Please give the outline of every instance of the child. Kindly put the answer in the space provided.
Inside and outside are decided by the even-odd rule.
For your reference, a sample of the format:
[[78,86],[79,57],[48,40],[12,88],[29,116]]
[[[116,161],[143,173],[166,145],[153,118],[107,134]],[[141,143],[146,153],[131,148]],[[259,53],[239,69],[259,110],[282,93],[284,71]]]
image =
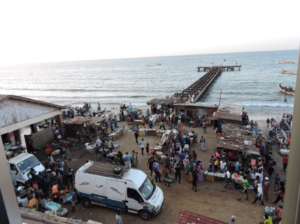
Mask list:
[[276,189],[276,185],[277,187],[277,191],[279,188],[280,178],[278,174],[277,173],[274,179],[275,181],[274,188],[274,192]]
[[69,191],[70,190],[64,189],[66,190],[61,190],[61,192],[63,200],[63,204],[64,204],[68,201],[66,201],[66,196]]

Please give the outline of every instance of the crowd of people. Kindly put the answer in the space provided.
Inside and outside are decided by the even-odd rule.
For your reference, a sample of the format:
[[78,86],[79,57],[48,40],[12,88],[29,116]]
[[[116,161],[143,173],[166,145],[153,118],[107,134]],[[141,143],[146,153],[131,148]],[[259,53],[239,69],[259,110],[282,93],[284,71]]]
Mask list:
[[[30,171],[30,176],[29,180],[25,184],[25,189],[24,189],[27,194],[28,204],[29,209],[33,203],[36,205],[36,209],[42,211],[45,209],[46,203],[46,198],[51,197],[52,202],[57,198],[59,202],[66,203],[67,194],[72,188],[72,211],[76,210],[75,209],[75,203],[77,200],[77,192],[74,186],[74,170],[70,166],[68,158],[65,156],[61,159],[54,160],[52,156],[50,156],[45,166],[46,171],[43,173],[39,172],[38,174],[32,167]],[[18,195],[18,190],[19,184],[14,185],[16,195]]]

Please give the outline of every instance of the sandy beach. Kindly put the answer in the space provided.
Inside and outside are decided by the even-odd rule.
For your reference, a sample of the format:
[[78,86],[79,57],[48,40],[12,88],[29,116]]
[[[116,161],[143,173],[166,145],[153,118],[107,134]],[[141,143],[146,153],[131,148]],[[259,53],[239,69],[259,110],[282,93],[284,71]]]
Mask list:
[[[257,223],[262,221],[263,207],[258,202],[254,205],[250,202],[254,200],[254,193],[251,189],[249,192],[249,201],[242,199],[242,201],[237,201],[241,190],[223,188],[224,183],[223,179],[212,182],[205,181],[198,185],[198,193],[191,190],[192,185],[186,181],[185,175],[183,172],[181,183],[175,182],[171,184],[171,187],[165,186],[161,183],[156,183],[163,191],[165,199],[165,203],[161,214],[146,223],[175,223],[180,209],[182,209],[224,221],[230,221],[231,214],[237,216],[237,223]],[[98,206],[93,206],[90,208],[85,208],[79,202],[76,206],[76,212],[70,213],[68,217],[74,219],[82,219],[84,222],[90,219],[105,223],[114,223],[116,211],[110,209]],[[141,155],[139,145],[135,143],[134,132],[129,129],[124,129],[124,134],[113,143],[121,146],[113,151],[120,151],[124,154],[133,150],[139,152],[138,157],[139,162],[137,168],[142,170],[148,175],[150,175],[146,157]],[[194,150],[198,154],[198,158],[203,161],[204,168],[206,171],[211,155],[213,155],[216,148],[216,136],[213,131],[213,127],[209,125],[207,132],[204,136],[206,140],[206,152],[201,151],[199,143],[194,143],[190,150]],[[96,155],[86,154],[84,144],[71,148],[68,156],[70,159],[70,165],[73,169],[77,169],[83,165],[88,160],[94,160]],[[273,146],[273,155],[274,159],[277,163],[275,167],[275,173],[279,173],[282,181],[285,177],[282,170],[281,158],[277,152],[279,146]],[[126,213],[122,213],[122,218],[124,223],[138,224],[143,222],[137,215]],[[268,132],[265,119],[257,120],[250,116],[250,120],[256,120],[266,137]],[[155,146],[159,138],[155,136],[144,136],[145,142],[149,143],[150,147]],[[270,200],[265,202],[265,206],[271,206],[271,201],[275,199],[273,188],[275,184],[272,182],[269,194]],[[200,138],[203,134],[203,128],[191,128],[184,126],[187,131],[195,131]],[[128,122],[119,122],[119,127],[125,127]],[[155,123],[154,129],[159,129],[159,124]],[[64,206],[71,210],[71,203]],[[46,158],[38,152],[36,156]],[[169,176],[174,177],[174,172]],[[164,164],[160,164],[160,169],[163,165]]]

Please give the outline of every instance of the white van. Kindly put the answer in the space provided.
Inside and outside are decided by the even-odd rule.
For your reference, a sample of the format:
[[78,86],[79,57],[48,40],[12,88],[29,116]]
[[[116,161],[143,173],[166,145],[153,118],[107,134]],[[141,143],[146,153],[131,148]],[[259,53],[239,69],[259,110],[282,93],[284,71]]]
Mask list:
[[34,155],[27,153],[21,153],[21,154],[8,160],[8,164],[12,180],[14,184],[18,183],[25,184],[25,183],[29,178],[30,174],[30,169],[33,167],[37,174],[44,171],[45,169],[43,165],[41,163]]
[[149,179],[143,171],[136,169],[129,169],[122,166],[118,166],[95,162],[88,162],[76,172],[75,181],[75,185],[78,192],[78,196],[82,199],[84,207],[90,207],[92,203],[99,205],[122,211],[124,211],[140,215],[143,220],[149,220],[153,215],[157,215],[161,212],[164,201],[163,191]]

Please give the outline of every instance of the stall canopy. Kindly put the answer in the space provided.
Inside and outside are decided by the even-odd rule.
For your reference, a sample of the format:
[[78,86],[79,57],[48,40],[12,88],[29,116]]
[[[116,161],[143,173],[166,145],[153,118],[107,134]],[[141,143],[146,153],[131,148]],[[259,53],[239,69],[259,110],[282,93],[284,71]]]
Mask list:
[[93,120],[90,118],[86,118],[78,116],[78,117],[73,118],[73,119],[68,123],[73,124],[81,125],[85,122]]

